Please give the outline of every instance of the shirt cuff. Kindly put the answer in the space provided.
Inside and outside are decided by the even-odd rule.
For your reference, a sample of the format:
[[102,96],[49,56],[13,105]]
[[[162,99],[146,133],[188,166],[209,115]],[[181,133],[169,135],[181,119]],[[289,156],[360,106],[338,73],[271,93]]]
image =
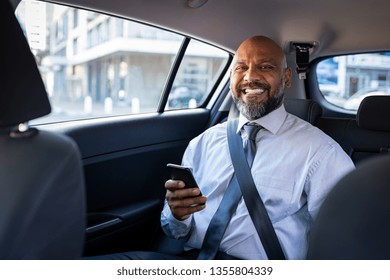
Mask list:
[[171,212],[167,213],[161,212],[161,224],[164,231],[167,235],[172,237],[176,239],[179,239],[187,237],[191,229],[192,225],[192,215],[188,218],[182,221],[179,220],[174,217]]

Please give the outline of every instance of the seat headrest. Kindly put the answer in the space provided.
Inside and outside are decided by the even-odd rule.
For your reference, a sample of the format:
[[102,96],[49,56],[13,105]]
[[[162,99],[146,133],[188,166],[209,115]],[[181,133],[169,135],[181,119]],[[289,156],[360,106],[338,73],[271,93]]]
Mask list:
[[301,99],[285,98],[284,100],[284,104],[286,111],[312,124],[314,124],[316,120],[316,119],[322,115],[322,107],[316,102],[312,100]]
[[390,96],[369,96],[364,98],[359,107],[357,114],[357,122],[358,126],[367,129],[371,130],[386,131],[390,131]]
[[3,73],[1,81],[2,90],[0,92],[0,127],[5,127],[14,126],[51,113],[51,108],[47,93],[34,57],[30,50],[29,45],[16,18],[12,7],[8,0],[5,1],[0,1],[0,16],[2,19],[2,32],[4,36],[5,51],[1,58],[0,64],[3,68]]

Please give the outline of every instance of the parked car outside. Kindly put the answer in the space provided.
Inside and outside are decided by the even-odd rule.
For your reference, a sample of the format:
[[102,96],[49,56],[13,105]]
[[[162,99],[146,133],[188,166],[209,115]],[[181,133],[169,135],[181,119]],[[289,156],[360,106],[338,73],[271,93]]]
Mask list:
[[344,108],[348,110],[358,110],[360,104],[364,98],[368,96],[385,95],[390,95],[390,88],[363,88],[357,92],[347,99],[343,105]]
[[195,108],[200,105],[204,96],[204,93],[199,90],[196,86],[190,85],[181,85],[173,88],[169,96],[168,103],[168,108],[171,109],[194,108]]

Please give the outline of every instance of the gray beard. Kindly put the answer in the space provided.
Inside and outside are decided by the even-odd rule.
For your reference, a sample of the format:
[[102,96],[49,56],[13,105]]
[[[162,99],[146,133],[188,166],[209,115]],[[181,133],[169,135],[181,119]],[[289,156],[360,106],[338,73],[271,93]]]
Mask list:
[[273,97],[271,97],[264,102],[260,104],[253,103],[247,104],[242,99],[238,98],[232,93],[232,98],[241,114],[245,116],[247,119],[252,120],[257,119],[266,115],[271,112],[280,107],[283,101],[284,97],[284,88],[285,87],[281,86]]

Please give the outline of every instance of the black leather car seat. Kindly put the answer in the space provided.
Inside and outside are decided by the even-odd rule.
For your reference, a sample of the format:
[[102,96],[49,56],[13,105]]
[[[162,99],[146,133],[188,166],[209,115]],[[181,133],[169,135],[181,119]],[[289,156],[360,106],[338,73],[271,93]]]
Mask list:
[[84,180],[79,152],[75,142],[66,136],[38,130],[28,126],[28,121],[49,114],[51,109],[47,94],[34,58],[8,0],[0,1],[1,28],[5,38],[3,42],[5,49],[0,59],[3,72],[1,80],[0,103],[0,259],[76,259],[81,257],[84,243],[86,217]]
[[340,259],[353,260],[360,259],[365,260],[386,259],[390,259],[390,174],[390,155],[382,155],[367,160],[363,162],[352,172],[343,178],[335,187],[324,202],[320,210],[311,232],[309,244],[308,259]]
[[333,118],[318,118],[316,125],[340,144],[345,151],[352,159],[356,163],[360,163],[370,158],[386,153],[390,152],[390,96],[370,96],[363,99],[360,105],[355,119]]
[[286,111],[314,125],[315,125],[317,119],[322,116],[322,107],[316,102],[312,100],[308,99],[301,99],[285,98],[284,100],[284,104]]
[[376,131],[383,131],[390,132],[390,122],[388,118],[390,111],[390,96],[368,96],[362,100],[357,113],[357,125],[364,129]]

